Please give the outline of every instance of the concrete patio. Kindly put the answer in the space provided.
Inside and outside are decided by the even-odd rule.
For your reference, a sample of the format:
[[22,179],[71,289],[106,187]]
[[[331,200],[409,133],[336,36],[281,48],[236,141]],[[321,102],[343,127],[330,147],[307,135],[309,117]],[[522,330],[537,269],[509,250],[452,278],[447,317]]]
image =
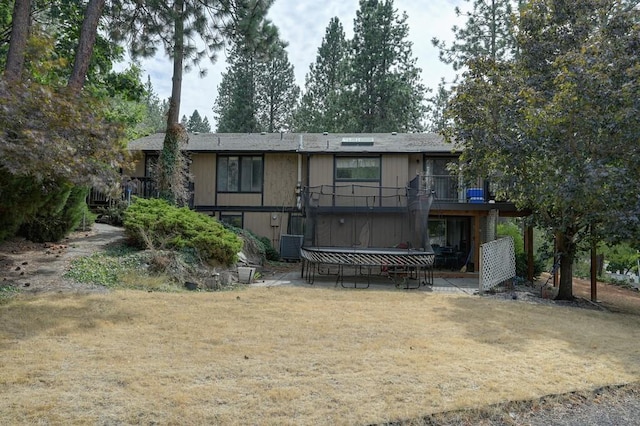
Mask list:
[[[433,285],[418,285],[418,281],[414,279],[401,277],[394,279],[385,275],[373,274],[369,277],[362,275],[345,274],[342,282],[337,282],[336,274],[316,274],[311,284],[306,278],[301,276],[301,270],[297,270],[278,273],[265,272],[252,286],[299,286],[333,288],[349,290],[407,291],[451,293],[462,293],[470,295],[477,294],[479,283],[477,274],[469,273],[451,273],[436,271],[434,273]],[[412,287],[406,290],[405,285]]]

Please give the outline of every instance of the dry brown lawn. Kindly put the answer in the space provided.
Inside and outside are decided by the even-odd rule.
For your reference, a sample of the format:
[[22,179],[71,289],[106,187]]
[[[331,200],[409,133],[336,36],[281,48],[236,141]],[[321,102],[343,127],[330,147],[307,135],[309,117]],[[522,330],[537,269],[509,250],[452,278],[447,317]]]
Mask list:
[[640,316],[457,295],[427,293],[286,287],[273,287],[214,293],[153,293],[129,291],[84,295],[23,295],[0,308],[0,416],[4,424],[278,424],[362,424],[418,418],[432,413],[631,382],[640,381]]

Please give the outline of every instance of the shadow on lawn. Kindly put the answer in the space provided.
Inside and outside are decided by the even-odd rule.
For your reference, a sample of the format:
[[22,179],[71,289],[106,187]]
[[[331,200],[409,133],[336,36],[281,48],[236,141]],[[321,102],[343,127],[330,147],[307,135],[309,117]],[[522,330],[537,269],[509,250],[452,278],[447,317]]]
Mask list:
[[83,332],[91,332],[103,325],[129,323],[135,320],[138,315],[136,312],[123,310],[115,307],[113,301],[108,298],[91,295],[63,295],[23,297],[0,307],[0,350],[12,341],[32,339],[45,334],[59,336],[65,336],[72,333]]
[[[450,320],[464,325],[467,331],[465,337],[482,344],[494,345],[497,349],[502,348],[513,353],[517,357],[519,352],[523,353],[531,349],[531,345],[537,345],[542,352],[554,347],[563,352],[568,350],[578,357],[587,357],[594,359],[601,357],[613,357],[631,373],[633,372],[640,377],[640,366],[637,362],[637,342],[640,337],[640,316],[607,312],[573,307],[524,303],[516,300],[496,300],[460,297],[451,300],[452,310],[448,310],[446,314]],[[478,304],[488,304],[480,309]]]

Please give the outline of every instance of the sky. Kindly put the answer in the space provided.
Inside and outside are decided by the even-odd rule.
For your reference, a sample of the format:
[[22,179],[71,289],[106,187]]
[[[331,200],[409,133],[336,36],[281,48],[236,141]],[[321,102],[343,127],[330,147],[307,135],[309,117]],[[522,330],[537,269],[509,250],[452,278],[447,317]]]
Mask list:
[[[293,65],[298,86],[304,91],[305,76],[309,71],[309,66],[314,62],[330,19],[337,16],[343,25],[346,37],[350,39],[353,34],[353,22],[359,6],[359,0],[276,0],[267,15],[279,29],[281,39],[288,43],[287,51],[289,60]],[[395,0],[394,5],[399,13],[406,12],[408,16],[409,39],[413,44],[413,56],[417,61],[417,66],[422,69],[422,81],[425,86],[435,90],[441,79],[452,81],[455,75],[451,66],[441,63],[438,58],[438,51],[430,41],[434,37],[450,42],[453,38],[452,26],[464,24],[464,17],[457,17],[454,8],[458,6],[465,11],[469,6],[464,0]],[[214,132],[216,127],[212,109],[215,101],[222,74],[226,69],[225,52],[220,52],[218,61],[214,64],[203,64],[207,71],[207,76],[202,79],[196,69],[183,75],[183,80],[180,116],[190,117],[194,110],[198,110],[201,117],[207,117]],[[153,87],[161,100],[170,97],[172,65],[160,49],[156,57],[141,63],[143,82],[149,74]]]

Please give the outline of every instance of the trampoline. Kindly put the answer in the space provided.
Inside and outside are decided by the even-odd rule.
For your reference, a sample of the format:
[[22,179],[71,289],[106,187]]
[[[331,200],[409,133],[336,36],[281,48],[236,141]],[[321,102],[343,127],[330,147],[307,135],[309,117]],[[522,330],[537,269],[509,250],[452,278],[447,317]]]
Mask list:
[[[342,287],[347,287],[344,282],[345,268],[353,272],[354,279],[353,288],[369,288],[372,274],[387,275],[399,288],[402,283],[406,289],[418,288],[422,285],[433,285],[433,266],[435,258],[435,252],[398,248],[351,248],[329,247],[302,247],[301,251],[302,265],[302,275],[310,285],[314,283],[316,274],[321,274],[321,267],[326,266],[329,272],[331,267],[336,267],[336,286],[339,282]],[[366,281],[363,286],[358,287],[358,276],[366,276]],[[411,286],[409,279],[415,280],[417,285]]]
[[[324,185],[304,188],[303,195],[306,220],[304,240],[300,252],[302,264],[302,276],[312,285],[317,275],[336,275],[336,283],[345,287],[345,275],[354,276],[353,288],[369,288],[373,274],[388,276],[398,287],[403,283],[405,288],[416,288],[433,283],[433,270],[435,255],[429,243],[428,230],[428,217],[433,198],[432,192],[422,186],[420,176],[416,176],[406,187],[387,187],[369,184]],[[409,280],[418,281],[415,286],[410,285]],[[359,278],[365,276],[366,280],[359,283]]]

